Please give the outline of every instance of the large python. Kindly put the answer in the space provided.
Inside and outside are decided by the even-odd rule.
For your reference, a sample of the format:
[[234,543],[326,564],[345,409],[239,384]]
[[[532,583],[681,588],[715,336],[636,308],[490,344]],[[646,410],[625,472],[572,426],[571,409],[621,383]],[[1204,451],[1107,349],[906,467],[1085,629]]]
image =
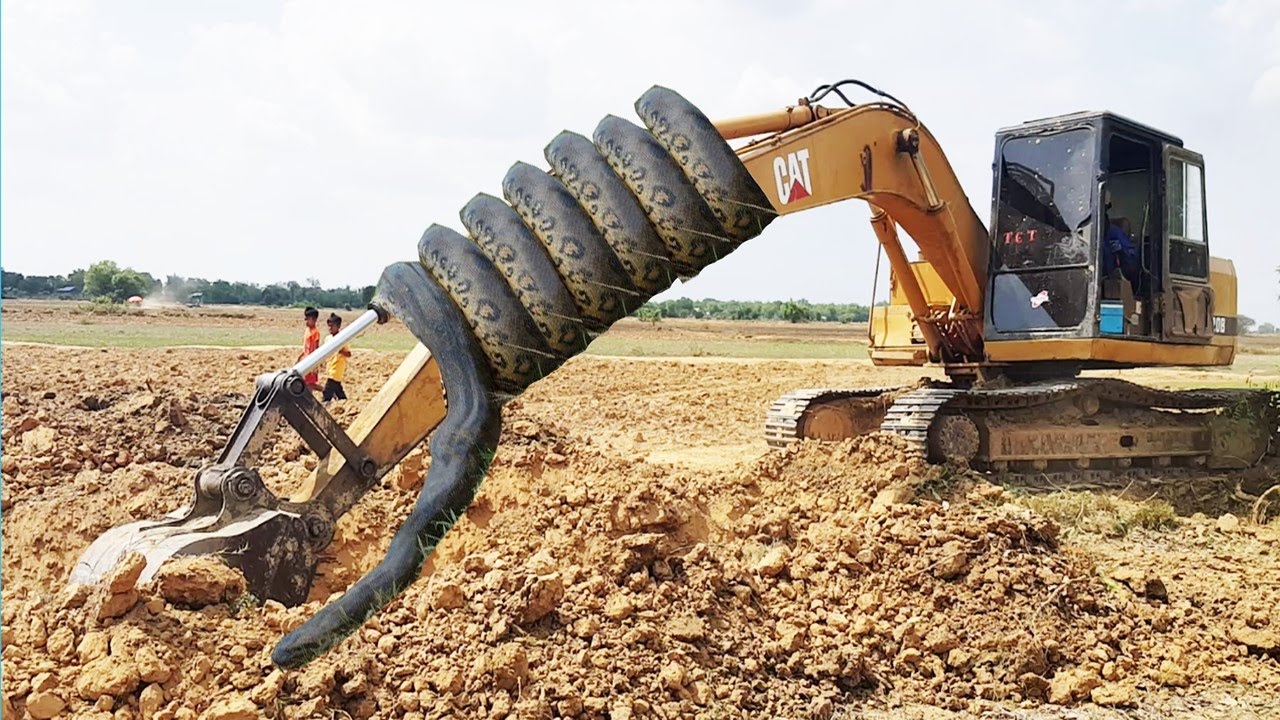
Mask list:
[[286,668],[301,667],[336,646],[416,580],[426,559],[471,503],[495,453],[499,439],[501,406],[583,350],[593,338],[683,277],[691,277],[757,235],[777,216],[769,200],[707,117],[673,90],[654,86],[634,104],[644,128],[612,115],[599,122],[591,139],[566,131],[554,138],[544,151],[551,172],[520,162],[510,168],[501,186],[506,201],[480,193],[459,214],[467,236],[437,224],[427,228],[418,245],[419,261],[393,264],[384,270],[373,301],[403,321],[440,364],[448,412],[430,439],[431,466],[415,508],[393,538],[384,560],[340,597],[283,639],[272,653],[273,663]]

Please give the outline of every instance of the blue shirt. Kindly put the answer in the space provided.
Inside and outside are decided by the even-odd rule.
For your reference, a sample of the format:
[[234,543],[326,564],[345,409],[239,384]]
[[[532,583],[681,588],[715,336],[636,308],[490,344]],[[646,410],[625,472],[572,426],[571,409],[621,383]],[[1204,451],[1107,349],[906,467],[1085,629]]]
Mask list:
[[1115,225],[1109,225],[1105,236],[1103,258],[1103,276],[1109,276],[1119,263],[1122,274],[1136,286],[1138,281],[1137,273],[1138,267],[1137,252],[1128,235],[1119,227]]

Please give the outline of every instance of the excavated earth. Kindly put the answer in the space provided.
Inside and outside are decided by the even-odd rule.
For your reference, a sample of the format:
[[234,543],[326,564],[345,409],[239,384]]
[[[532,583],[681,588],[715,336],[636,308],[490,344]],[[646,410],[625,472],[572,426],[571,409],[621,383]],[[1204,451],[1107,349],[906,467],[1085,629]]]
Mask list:
[[[576,359],[507,408],[503,443],[478,500],[432,558],[419,582],[338,649],[299,672],[273,670],[268,657],[275,641],[375,564],[419,491],[431,458],[418,450],[342,521],[307,606],[257,605],[238,575],[211,558],[174,562],[156,582],[135,587],[139,566],[130,558],[101,587],[66,587],[74,559],[101,532],[120,523],[163,515],[188,500],[193,469],[222,447],[258,374],[290,363],[292,351],[178,350],[83,350],[8,346],[3,353],[3,717],[200,718],[767,718],[940,717],[1280,717],[1280,523],[1254,524],[1228,500],[1205,515],[1186,512],[1165,528],[1109,534],[1075,532],[1029,509],[1023,492],[923,466],[891,436],[766,453],[759,426],[770,399],[797,387],[879,385],[916,378],[854,362]],[[373,394],[401,356],[357,350],[351,364],[348,402],[333,411],[346,423]],[[279,491],[300,482],[316,462],[295,440],[278,444],[262,474]],[[1230,487],[1230,478],[1208,478],[1196,488]]]

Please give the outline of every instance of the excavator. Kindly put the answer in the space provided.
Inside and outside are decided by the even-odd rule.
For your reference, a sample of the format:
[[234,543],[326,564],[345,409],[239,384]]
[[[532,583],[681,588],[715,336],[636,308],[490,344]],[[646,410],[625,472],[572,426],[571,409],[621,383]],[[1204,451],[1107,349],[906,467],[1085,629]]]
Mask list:
[[[765,440],[774,447],[884,432],[901,436],[931,461],[995,475],[1146,473],[1248,468],[1262,462],[1277,438],[1278,394],[1254,388],[1163,391],[1087,371],[1160,366],[1226,366],[1237,353],[1236,280],[1232,262],[1209,255],[1203,159],[1175,137],[1109,112],[1076,113],[1019,124],[996,132],[991,227],[983,226],[936,139],[902,101],[859,80],[827,84],[782,110],[713,122],[679,93],[655,85],[634,104],[641,124],[608,115],[589,137],[565,130],[543,148],[549,171],[518,161],[502,180],[502,198],[478,193],[459,213],[466,234],[432,224],[418,242],[418,258],[386,267],[368,310],[334,340],[289,368],[261,376],[238,424],[215,461],[197,471],[191,502],[164,518],[115,527],[88,547],[71,573],[71,583],[96,583],[130,553],[145,557],[144,583],[175,556],[214,555],[242,571],[254,597],[303,604],[337,521],[412,450],[428,441],[431,461],[421,494],[379,565],[278,643],[271,658],[280,668],[298,668],[329,651],[417,580],[426,559],[472,501],[499,446],[500,408],[658,293],[725,257],[780,217],[848,199],[867,202],[875,236],[890,269],[889,299],[870,318],[870,360],[878,366],[940,367],[946,378],[905,387],[798,390],[776,400],[765,418]],[[312,395],[301,377],[367,328],[396,319],[420,341],[358,417],[344,430]],[[289,498],[268,491],[255,467],[267,438],[284,421],[320,460],[310,478]],[[855,104],[846,92],[862,88],[876,99]],[[902,235],[913,240],[920,257],[909,260]]]

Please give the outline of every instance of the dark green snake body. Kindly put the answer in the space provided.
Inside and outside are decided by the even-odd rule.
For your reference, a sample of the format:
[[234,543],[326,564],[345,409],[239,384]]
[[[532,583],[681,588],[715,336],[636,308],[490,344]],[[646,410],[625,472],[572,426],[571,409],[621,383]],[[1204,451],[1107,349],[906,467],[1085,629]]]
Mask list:
[[671,90],[654,86],[634,106],[645,127],[611,116],[599,123],[591,139],[569,132],[560,133],[544,150],[550,173],[524,163],[515,163],[501,183],[506,203],[483,193],[472,199],[459,214],[469,237],[439,225],[429,226],[419,242],[419,263],[395,263],[384,271],[374,301],[402,320],[438,361],[447,397],[447,415],[430,440],[432,462],[417,505],[393,539],[384,560],[343,595],[282,640],[272,657],[281,667],[299,667],[330,650],[415,581],[426,558],[471,503],[498,446],[501,406],[587,347],[589,341],[682,277],[691,277],[760,233],[776,214],[766,196],[727,143],[698,109]]

